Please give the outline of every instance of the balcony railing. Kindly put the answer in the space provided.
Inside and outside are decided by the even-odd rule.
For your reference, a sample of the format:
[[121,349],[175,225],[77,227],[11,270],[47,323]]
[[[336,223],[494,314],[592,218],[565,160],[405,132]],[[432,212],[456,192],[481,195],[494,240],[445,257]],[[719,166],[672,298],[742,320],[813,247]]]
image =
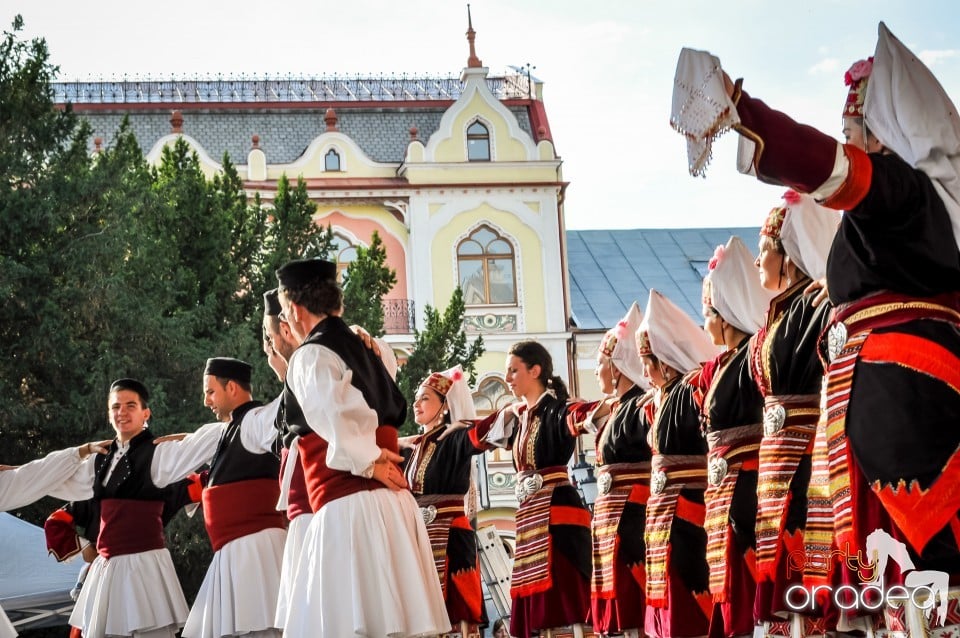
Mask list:
[[384,314],[384,332],[387,334],[409,334],[413,333],[415,326],[415,308],[413,300],[405,299],[386,299],[382,302]]

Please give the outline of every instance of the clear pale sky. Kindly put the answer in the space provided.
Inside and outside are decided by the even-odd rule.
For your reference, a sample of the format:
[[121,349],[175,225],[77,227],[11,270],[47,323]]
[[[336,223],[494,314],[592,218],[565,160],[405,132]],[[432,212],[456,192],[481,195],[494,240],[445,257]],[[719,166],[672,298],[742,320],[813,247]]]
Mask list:
[[[534,64],[534,74],[544,82],[544,101],[568,188],[566,206],[568,229],[759,225],[784,189],[760,184],[735,172],[736,135],[730,132],[717,145],[705,180],[687,175],[684,140],[668,126],[675,64],[682,46],[704,49],[718,56],[732,77],[743,76],[745,89],[799,120],[838,137],[844,96],[843,73],[853,61],[873,54],[879,20],[929,65],[954,101],[960,100],[960,3],[954,1],[808,0],[802,3],[734,0],[725,3],[633,0],[473,0],[471,4],[478,56],[496,74],[510,65]],[[466,3],[449,0],[328,0],[263,2],[210,0],[142,2],[123,0],[42,0],[0,12],[6,30],[18,10],[25,19],[25,35],[45,37],[62,80],[145,76],[153,78],[252,74],[263,75],[402,74],[457,75],[466,63]]]

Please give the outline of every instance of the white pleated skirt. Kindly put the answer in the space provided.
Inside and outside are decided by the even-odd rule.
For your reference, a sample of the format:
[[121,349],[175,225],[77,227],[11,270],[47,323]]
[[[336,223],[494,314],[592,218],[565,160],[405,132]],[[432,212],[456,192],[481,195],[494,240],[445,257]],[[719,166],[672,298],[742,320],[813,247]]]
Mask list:
[[108,559],[98,556],[91,565],[69,621],[71,625],[81,628],[84,637],[127,636],[143,634],[175,636],[178,629],[183,626],[188,610],[168,549],[159,549],[140,553],[117,556]]
[[300,563],[303,545],[310,522],[313,517],[313,513],[304,513],[291,520],[287,529],[287,535],[283,555],[275,625],[283,629],[289,607],[289,602],[297,569]]
[[376,489],[352,494],[327,503],[313,516],[306,534],[300,565],[295,574],[285,625],[285,638],[403,638],[435,635],[447,632],[450,627],[426,529],[411,492]]
[[217,638],[266,632],[262,635],[280,636],[280,631],[274,628],[281,566],[287,531],[274,527],[230,541],[215,553],[188,617],[182,633],[183,638]]

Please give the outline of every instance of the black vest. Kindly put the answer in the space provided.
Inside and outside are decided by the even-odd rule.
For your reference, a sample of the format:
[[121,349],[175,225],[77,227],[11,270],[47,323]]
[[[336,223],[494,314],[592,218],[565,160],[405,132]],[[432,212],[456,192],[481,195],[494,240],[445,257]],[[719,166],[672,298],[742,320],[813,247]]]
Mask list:
[[[340,317],[331,316],[318,323],[299,347],[315,344],[328,348],[340,357],[352,372],[351,384],[360,391],[368,405],[377,412],[378,426],[388,425],[399,428],[406,418],[406,401],[380,359],[370,349],[366,348],[360,338],[352,332]],[[295,435],[305,435],[312,432],[297,399],[287,383],[285,384],[283,401],[287,430]],[[328,397],[312,397],[316,400],[328,400]]]
[[151,466],[156,447],[153,442],[154,436],[147,428],[130,440],[128,450],[118,462],[107,484],[103,486],[103,480],[118,449],[116,439],[112,442],[109,453],[105,455],[96,455],[95,462],[94,499],[116,498],[142,500],[164,500],[163,491],[153,484],[151,477]]
[[244,418],[251,409],[262,406],[259,401],[250,401],[233,410],[232,419],[222,435],[212,462],[206,484],[209,487],[247,480],[267,478],[276,479],[279,475],[279,459],[273,452],[256,453],[248,451],[243,445],[241,439],[241,425]]

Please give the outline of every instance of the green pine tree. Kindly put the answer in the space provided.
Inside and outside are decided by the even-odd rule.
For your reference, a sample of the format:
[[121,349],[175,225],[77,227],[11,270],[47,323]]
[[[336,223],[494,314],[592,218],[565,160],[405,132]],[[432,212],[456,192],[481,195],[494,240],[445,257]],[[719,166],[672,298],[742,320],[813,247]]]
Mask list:
[[384,324],[383,297],[397,284],[396,272],[385,265],[387,254],[378,232],[374,230],[369,247],[358,246],[356,259],[351,263],[343,276],[344,306],[344,319],[348,324],[361,326],[373,336],[382,336]]

